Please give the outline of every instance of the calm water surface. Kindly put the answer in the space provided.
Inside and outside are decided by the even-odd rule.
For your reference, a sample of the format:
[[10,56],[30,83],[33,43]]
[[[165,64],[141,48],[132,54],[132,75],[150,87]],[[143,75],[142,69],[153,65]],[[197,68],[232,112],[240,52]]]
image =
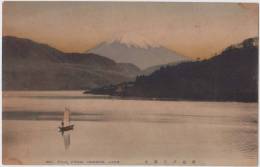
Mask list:
[[[15,164],[53,164],[104,164],[133,164],[190,165],[257,165],[257,125],[258,112],[257,103],[217,102],[207,102],[132,100],[123,100],[112,98],[108,96],[85,95],[80,91],[9,91],[3,93],[3,157],[4,163]],[[69,107],[72,112],[71,119],[75,126],[74,130],[62,136],[57,130],[65,107]]]

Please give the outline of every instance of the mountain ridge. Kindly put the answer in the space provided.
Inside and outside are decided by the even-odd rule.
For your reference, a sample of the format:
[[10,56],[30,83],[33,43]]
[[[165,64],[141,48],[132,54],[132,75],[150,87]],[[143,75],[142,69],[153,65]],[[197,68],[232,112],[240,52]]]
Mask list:
[[133,65],[131,66],[117,63],[110,59],[96,54],[76,53],[66,53],[58,50],[46,44],[39,43],[29,39],[9,36],[5,36],[2,38],[3,44],[3,89],[11,90],[13,89],[17,90],[24,89],[28,90],[33,89],[33,90],[52,89],[82,89],[91,88],[108,84],[113,84],[131,79],[139,73],[140,69]]

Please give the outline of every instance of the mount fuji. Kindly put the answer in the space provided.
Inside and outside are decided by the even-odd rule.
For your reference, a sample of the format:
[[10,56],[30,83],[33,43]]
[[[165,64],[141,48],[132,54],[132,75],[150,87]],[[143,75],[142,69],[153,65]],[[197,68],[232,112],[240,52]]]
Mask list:
[[131,63],[137,66],[142,69],[145,69],[149,67],[154,66],[171,63],[179,63],[185,61],[189,61],[190,59],[160,45],[150,44],[144,41],[139,41],[137,42],[126,40],[123,38],[119,39],[118,39],[106,42],[103,42],[99,44],[95,47],[87,51],[87,53],[92,53],[102,55],[102,56],[110,58],[119,63]]

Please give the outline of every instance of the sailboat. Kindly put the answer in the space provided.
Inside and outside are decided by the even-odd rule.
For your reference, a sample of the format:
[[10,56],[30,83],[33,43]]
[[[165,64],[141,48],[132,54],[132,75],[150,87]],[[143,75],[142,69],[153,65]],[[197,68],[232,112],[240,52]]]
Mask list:
[[59,127],[59,131],[63,133],[65,132],[63,131],[66,131],[73,130],[74,126],[73,124],[70,124],[70,111],[69,109],[65,107],[65,109],[63,119],[61,123],[61,127]]

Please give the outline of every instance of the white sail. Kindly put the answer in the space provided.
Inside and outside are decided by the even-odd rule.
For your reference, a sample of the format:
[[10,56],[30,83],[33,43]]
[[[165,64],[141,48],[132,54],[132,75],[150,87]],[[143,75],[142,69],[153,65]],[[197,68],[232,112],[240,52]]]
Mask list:
[[70,110],[67,108],[65,108],[63,120],[64,124],[64,126],[68,126],[70,123]]

